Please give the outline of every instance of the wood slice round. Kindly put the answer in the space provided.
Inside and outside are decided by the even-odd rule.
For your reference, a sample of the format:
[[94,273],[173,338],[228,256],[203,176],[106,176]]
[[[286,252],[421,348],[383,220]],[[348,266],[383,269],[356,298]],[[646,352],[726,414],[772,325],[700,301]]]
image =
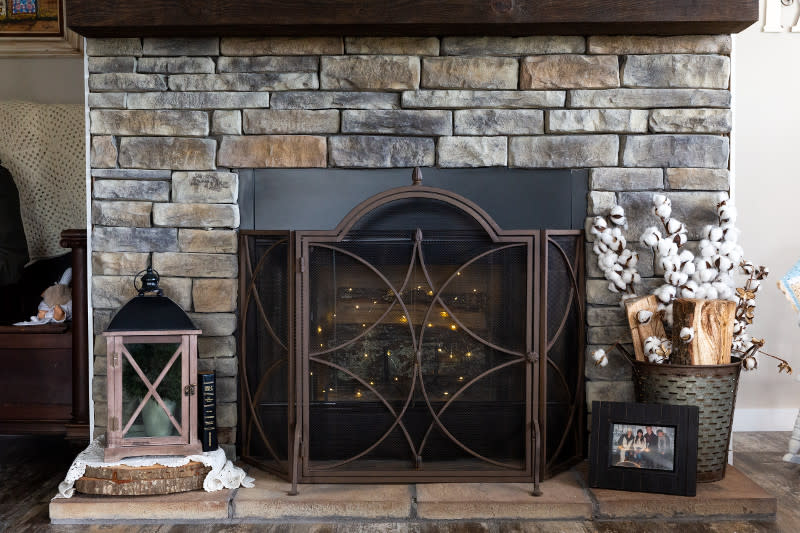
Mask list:
[[160,465],[133,467],[124,465],[104,467],[97,467],[87,466],[84,476],[77,480],[74,488],[79,492],[86,494],[122,496],[147,495],[160,495],[202,489],[205,477],[211,471],[211,467],[192,461],[183,466],[175,467],[167,467]]

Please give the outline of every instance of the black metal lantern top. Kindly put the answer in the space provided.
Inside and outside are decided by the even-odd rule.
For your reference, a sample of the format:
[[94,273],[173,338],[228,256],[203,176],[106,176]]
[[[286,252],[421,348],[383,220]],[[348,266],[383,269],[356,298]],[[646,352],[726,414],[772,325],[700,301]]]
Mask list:
[[172,300],[164,295],[158,284],[160,278],[157,272],[149,266],[146,271],[139,272],[134,279],[134,285],[137,289],[138,295],[127,302],[115,315],[108,326],[107,331],[187,331],[199,330],[186,313]]

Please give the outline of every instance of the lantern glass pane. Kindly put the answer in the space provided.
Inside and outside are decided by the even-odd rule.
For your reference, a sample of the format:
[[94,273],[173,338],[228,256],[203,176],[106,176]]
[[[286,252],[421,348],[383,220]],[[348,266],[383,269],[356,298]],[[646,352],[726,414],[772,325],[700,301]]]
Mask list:
[[[180,348],[180,343],[125,343],[125,347],[148,382],[142,379],[127,356],[122,357],[122,403],[123,427],[129,426],[128,431],[124,433],[124,438],[149,437],[167,437],[180,435],[181,418],[182,358],[176,354]],[[157,379],[169,364],[168,370],[155,390],[169,411],[169,416],[152,394],[144,405],[139,409],[143,400],[151,390]],[[130,419],[138,409],[139,411],[134,422],[130,424]],[[172,422],[170,415],[178,425]]]

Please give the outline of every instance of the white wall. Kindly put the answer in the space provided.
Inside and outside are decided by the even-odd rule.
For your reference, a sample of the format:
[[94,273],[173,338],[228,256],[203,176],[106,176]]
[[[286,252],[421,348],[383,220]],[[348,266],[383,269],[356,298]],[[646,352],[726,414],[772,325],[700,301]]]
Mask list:
[[80,54],[73,57],[17,58],[0,58],[0,101],[9,100],[22,100],[50,104],[83,104],[84,100],[83,69],[83,58]]
[[[734,37],[734,141],[735,195],[740,214],[740,224],[745,255],[755,263],[768,265],[772,274],[757,297],[756,320],[751,329],[753,336],[767,338],[765,350],[788,359],[795,372],[800,374],[800,329],[797,316],[775,283],[800,257],[800,33],[762,33],[760,23]],[[738,395],[736,429],[790,430],[800,403],[800,383],[785,374],[777,375],[775,361],[762,356],[759,370],[743,374]]]

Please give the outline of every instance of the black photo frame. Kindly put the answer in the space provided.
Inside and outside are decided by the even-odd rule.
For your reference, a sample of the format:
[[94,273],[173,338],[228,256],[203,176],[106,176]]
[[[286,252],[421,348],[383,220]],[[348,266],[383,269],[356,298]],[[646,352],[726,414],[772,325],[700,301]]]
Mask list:
[[[589,486],[596,488],[695,496],[699,414],[698,406],[690,406],[594,401],[592,405],[592,431],[590,445]],[[643,433],[641,441],[636,437],[639,430]],[[631,437],[636,445],[631,444]]]

